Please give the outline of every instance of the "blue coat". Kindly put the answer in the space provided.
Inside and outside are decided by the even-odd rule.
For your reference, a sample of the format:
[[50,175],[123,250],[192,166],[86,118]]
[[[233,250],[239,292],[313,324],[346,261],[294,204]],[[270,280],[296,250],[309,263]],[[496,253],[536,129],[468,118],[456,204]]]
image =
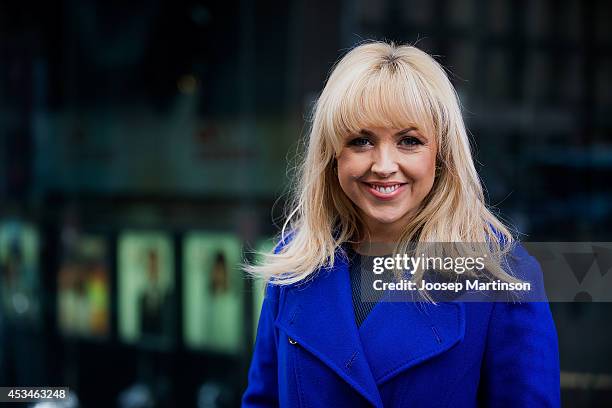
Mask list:
[[[356,324],[353,312],[347,260],[338,255],[334,267],[322,272],[308,284],[299,286],[269,286],[263,305],[250,369],[248,386],[243,397],[243,407],[471,407],[480,406],[503,407],[560,407],[560,376],[557,335],[548,303],[496,303],[450,302],[444,303],[378,302],[359,328]],[[513,252],[516,257],[512,268],[524,279],[541,281],[541,271],[537,262],[519,244]]]

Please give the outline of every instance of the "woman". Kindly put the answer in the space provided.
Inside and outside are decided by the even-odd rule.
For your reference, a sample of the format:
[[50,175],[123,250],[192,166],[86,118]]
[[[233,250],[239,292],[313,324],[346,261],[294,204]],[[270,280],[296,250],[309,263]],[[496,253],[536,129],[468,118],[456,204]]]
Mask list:
[[[428,296],[421,302],[361,302],[353,256],[372,243],[394,244],[396,254],[408,250],[410,243],[444,242],[485,243],[488,259],[486,271],[490,278],[505,282],[542,282],[538,263],[514,242],[511,233],[487,208],[473,161],[456,93],[442,68],[432,57],[414,47],[372,42],[355,47],[338,62],[315,106],[306,154],[297,179],[293,203],[277,248],[258,266],[244,266],[249,273],[269,279],[243,406],[376,407],[487,406],[502,407],[559,406],[559,365],[556,333],[548,303],[474,302],[432,302]],[[423,281],[425,271],[413,277]]]

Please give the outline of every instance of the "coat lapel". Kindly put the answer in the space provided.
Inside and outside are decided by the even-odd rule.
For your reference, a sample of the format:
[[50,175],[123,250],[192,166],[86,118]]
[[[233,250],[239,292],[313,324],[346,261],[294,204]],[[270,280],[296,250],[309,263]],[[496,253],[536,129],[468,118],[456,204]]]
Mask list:
[[464,305],[460,303],[442,303],[434,304],[422,302],[396,302],[383,300],[377,304],[360,327],[360,336],[363,348],[368,360],[375,382],[379,385],[391,379],[410,367],[425,361],[448,350],[463,339],[465,328]]
[[379,302],[358,329],[356,325],[352,303],[347,259],[341,250],[336,255],[336,262],[333,268],[321,269],[312,281],[289,288],[275,324],[289,336],[324,363],[376,407],[383,407],[378,387],[404,370],[443,352],[461,340],[464,333],[464,314],[462,304],[452,303],[434,305],[408,302]]
[[347,261],[344,255],[337,253],[335,266],[330,269],[321,269],[313,280],[290,289],[286,295],[283,305],[275,324],[294,340],[328,366],[371,403],[377,407],[382,407],[382,402],[361,344],[353,313]]

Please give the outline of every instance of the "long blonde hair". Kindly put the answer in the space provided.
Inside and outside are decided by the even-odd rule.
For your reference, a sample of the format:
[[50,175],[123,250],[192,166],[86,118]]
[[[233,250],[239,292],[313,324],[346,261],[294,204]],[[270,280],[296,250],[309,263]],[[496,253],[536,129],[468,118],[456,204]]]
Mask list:
[[356,46],[336,63],[313,110],[305,155],[299,166],[286,211],[287,216],[278,240],[285,243],[281,250],[262,254],[260,264],[244,264],[243,269],[248,273],[282,285],[300,282],[313,277],[316,270],[333,265],[338,247],[358,236],[363,222],[355,206],[343,192],[334,169],[334,159],[341,151],[343,138],[367,126],[401,128],[416,124],[428,134],[435,135],[437,147],[437,174],[431,191],[423,201],[417,214],[406,227],[396,247],[396,252],[406,251],[410,243],[445,242],[486,243],[490,252],[488,270],[493,277],[511,282],[521,282],[501,269],[500,262],[513,243],[512,234],[487,207],[481,184],[472,159],[470,145],[456,92],[442,67],[429,55],[413,46],[373,41]]

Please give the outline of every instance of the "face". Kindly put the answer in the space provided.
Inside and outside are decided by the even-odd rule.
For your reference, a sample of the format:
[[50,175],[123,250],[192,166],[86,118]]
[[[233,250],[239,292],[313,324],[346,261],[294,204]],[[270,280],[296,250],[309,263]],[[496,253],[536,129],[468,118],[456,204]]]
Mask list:
[[373,240],[383,242],[397,239],[431,189],[435,178],[436,148],[434,138],[426,135],[414,128],[400,129],[371,127],[362,130],[357,134],[348,135],[343,142],[343,147],[337,158],[337,170],[339,182],[343,191],[356,206],[364,219],[368,230]]
[[153,282],[157,282],[159,276],[158,265],[158,255],[156,251],[154,250],[150,250],[147,255],[148,265],[147,273],[148,273],[149,280]]
[[214,293],[221,292],[226,292],[228,284],[227,279],[227,271],[225,263],[221,261],[215,264],[213,268],[212,275],[212,288]]

